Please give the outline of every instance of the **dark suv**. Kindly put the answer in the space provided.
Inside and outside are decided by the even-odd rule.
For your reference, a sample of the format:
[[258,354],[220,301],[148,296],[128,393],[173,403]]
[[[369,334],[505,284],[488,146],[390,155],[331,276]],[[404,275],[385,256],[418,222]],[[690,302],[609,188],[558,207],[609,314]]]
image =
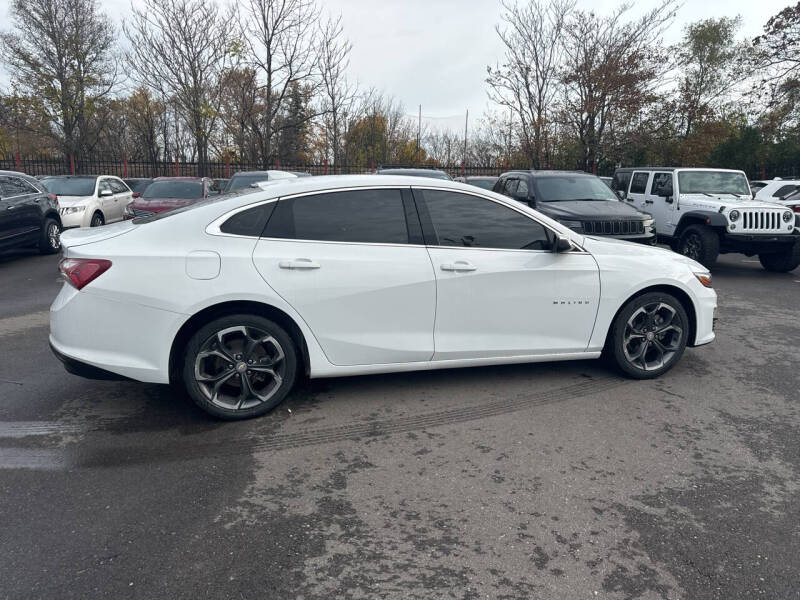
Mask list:
[[596,176],[581,172],[555,171],[513,171],[501,174],[492,191],[505,195],[530,206],[545,215],[560,222],[565,226],[581,234],[613,237],[618,239],[655,245],[657,239],[653,220],[651,216],[619,201],[613,192]]
[[38,246],[39,251],[44,254],[51,254],[60,250],[60,235],[62,227],[58,211],[58,204],[56,198],[48,193],[36,179],[22,173],[11,171],[0,171],[0,249],[6,249],[31,246]]

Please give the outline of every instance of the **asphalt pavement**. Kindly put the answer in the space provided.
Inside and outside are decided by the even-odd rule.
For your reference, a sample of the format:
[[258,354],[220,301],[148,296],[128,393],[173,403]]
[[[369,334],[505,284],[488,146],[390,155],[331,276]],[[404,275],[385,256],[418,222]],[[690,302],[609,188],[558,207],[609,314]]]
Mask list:
[[720,299],[715,343],[687,351],[679,365],[662,378],[644,383],[623,379],[596,361],[481,368],[304,382],[285,404],[262,419],[236,423],[216,422],[165,387],[131,382],[93,382],[67,374],[48,349],[48,308],[59,287],[56,257],[17,251],[0,256],[0,598],[254,598],[516,598],[777,599],[800,598],[800,352],[800,269],[784,276],[763,271],[756,260],[737,255],[722,256],[713,276]]

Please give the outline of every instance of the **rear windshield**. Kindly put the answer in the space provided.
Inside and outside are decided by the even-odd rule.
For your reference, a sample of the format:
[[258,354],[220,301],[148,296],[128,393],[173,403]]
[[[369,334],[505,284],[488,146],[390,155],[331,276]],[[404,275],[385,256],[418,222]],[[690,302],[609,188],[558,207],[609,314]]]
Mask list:
[[155,181],[147,187],[142,195],[143,198],[165,198],[188,199],[198,199],[203,197],[203,183],[191,181]]
[[748,181],[743,173],[718,171],[683,171],[678,174],[680,194],[729,194],[745,196],[750,196],[751,192]]
[[537,194],[535,198],[539,201],[551,202],[560,201],[573,201],[618,200],[610,188],[597,177],[580,175],[560,175],[558,176],[544,176],[536,179]]
[[142,217],[137,217],[131,221],[135,224],[144,224],[156,221],[178,214],[211,205],[216,203],[229,201],[232,196],[240,196],[259,191],[251,188],[247,188],[232,194],[218,195],[213,195],[182,207],[154,213],[154,214]]
[[94,194],[97,177],[52,177],[40,181],[41,183],[49,193],[61,196],[90,196]]
[[266,181],[269,179],[268,174],[255,174],[249,175],[236,175],[232,177],[225,189],[226,192],[230,192],[249,187],[259,182]]

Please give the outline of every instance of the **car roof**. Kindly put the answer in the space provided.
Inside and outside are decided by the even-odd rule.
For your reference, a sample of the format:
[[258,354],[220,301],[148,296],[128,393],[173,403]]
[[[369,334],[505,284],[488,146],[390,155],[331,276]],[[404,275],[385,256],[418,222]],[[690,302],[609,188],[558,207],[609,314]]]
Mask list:
[[557,170],[511,170],[501,174],[500,177],[504,177],[510,175],[518,175],[522,174],[537,177],[546,177],[570,175],[571,176],[581,176],[596,177],[595,175],[581,171]]
[[667,172],[682,171],[706,171],[739,173],[743,171],[736,169],[717,168],[709,167],[656,167],[649,166],[645,167],[621,167],[616,169],[614,173],[621,172],[644,171],[663,171]]
[[405,173],[415,173],[419,174],[434,173],[439,173],[446,174],[446,172],[440,169],[414,168],[390,167],[377,169],[377,173],[390,175],[393,174],[401,175]]
[[189,181],[200,182],[207,178],[203,177],[179,176],[168,176],[164,177],[157,177],[152,181]]

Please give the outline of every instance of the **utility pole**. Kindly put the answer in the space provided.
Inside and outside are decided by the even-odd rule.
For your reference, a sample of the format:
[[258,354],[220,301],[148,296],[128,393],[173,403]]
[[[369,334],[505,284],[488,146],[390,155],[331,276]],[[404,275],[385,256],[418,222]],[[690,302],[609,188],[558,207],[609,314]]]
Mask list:
[[417,140],[416,157],[416,161],[419,165],[420,142],[421,132],[421,104],[419,105],[418,122],[418,131]]
[[466,111],[465,122],[464,142],[463,161],[464,167],[466,167],[467,157],[467,145],[468,123],[468,117],[469,113],[467,107]]

